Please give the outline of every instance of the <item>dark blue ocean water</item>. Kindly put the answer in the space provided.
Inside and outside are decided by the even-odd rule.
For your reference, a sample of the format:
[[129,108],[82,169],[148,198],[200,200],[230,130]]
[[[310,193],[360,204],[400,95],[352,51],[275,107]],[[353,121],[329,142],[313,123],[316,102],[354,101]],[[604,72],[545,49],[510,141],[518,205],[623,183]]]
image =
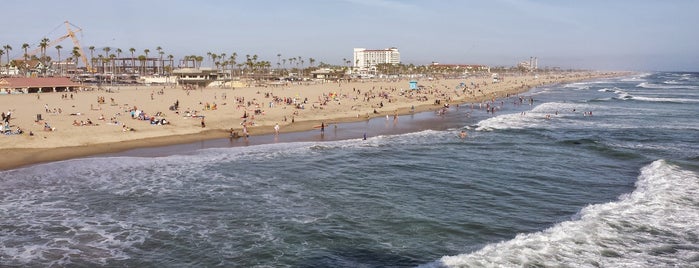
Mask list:
[[[444,115],[426,113],[329,127],[323,139],[314,132],[292,142],[254,142],[272,137],[251,137],[249,146],[238,146],[237,140],[216,148],[161,149],[162,156],[106,156],[56,162],[0,172],[0,266],[35,267],[60,266],[179,267],[453,267],[699,267],[699,73],[654,73],[539,88],[517,97],[495,101],[499,109],[494,115],[469,104],[455,105]],[[460,130],[468,131],[468,138],[458,138]],[[368,140],[360,139],[366,131]]]

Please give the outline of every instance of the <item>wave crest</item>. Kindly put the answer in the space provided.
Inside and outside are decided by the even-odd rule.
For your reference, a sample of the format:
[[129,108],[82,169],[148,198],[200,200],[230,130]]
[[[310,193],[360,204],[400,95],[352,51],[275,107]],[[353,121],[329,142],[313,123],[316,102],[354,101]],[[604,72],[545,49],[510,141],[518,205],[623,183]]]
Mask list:
[[688,267],[696,264],[698,257],[699,247],[696,242],[699,232],[696,228],[696,223],[699,219],[699,198],[696,194],[699,189],[699,176],[695,173],[670,164],[663,160],[658,160],[642,168],[634,192],[620,197],[618,201],[587,206],[580,211],[575,220],[563,222],[543,231],[529,234],[521,234],[511,240],[489,245],[473,253],[454,256],[446,256],[435,262],[423,265],[422,267],[507,267],[532,266],[555,267],[564,264],[579,267],[642,267],[650,264],[657,267]]

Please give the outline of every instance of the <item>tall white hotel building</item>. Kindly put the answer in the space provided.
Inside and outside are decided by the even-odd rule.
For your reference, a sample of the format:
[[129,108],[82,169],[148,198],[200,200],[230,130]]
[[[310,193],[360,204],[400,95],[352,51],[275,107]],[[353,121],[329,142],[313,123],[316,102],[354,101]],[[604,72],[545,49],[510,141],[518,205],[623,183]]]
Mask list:
[[377,49],[354,48],[354,57],[353,66],[358,69],[363,70],[370,69],[381,63],[398,64],[400,63],[400,53],[398,49],[394,47],[383,49],[375,50]]

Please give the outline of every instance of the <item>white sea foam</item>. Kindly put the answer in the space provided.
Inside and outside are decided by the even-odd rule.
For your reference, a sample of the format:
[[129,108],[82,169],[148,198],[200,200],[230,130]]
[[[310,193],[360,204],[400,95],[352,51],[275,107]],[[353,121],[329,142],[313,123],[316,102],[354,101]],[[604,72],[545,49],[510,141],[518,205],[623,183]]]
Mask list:
[[564,88],[571,88],[577,90],[588,90],[591,83],[587,82],[579,82],[577,83],[572,83],[564,85]]
[[[612,92],[618,95],[617,96],[616,99],[623,100],[632,100],[654,102],[664,102],[687,103],[692,103],[699,102],[699,99],[681,98],[656,97],[652,97],[633,95],[628,92],[621,89],[615,87],[611,89],[609,88],[604,88],[597,91],[602,92]],[[664,95],[664,93],[660,92],[655,93],[653,92],[644,92],[643,95],[650,95],[655,96]],[[697,96],[694,94],[684,94],[687,96]]]
[[663,160],[658,160],[643,168],[632,193],[621,196],[618,201],[608,203],[592,205],[583,208],[573,220],[560,223],[544,231],[528,234],[520,234],[512,240],[488,245],[473,253],[451,256],[446,256],[435,262],[423,265],[422,267],[554,267],[561,266],[586,267],[695,267],[699,259],[699,246],[696,240],[699,235],[699,230],[696,223],[699,222],[699,196],[695,194],[699,189],[699,176],[695,173],[667,163]]
[[646,77],[651,75],[650,73],[646,73],[644,74],[638,75],[627,78],[620,79],[622,80],[620,81],[629,82],[643,81],[647,80],[645,79]]
[[523,129],[540,128],[544,127],[548,128],[569,127],[583,127],[588,125],[583,122],[575,122],[564,120],[568,117],[580,117],[583,111],[590,111],[594,110],[598,112],[604,111],[606,108],[588,103],[575,103],[547,102],[534,107],[531,111],[527,111],[523,114],[519,113],[515,114],[504,114],[489,118],[478,122],[476,129],[478,131],[487,131],[513,129]]
[[699,86],[685,85],[663,85],[645,82],[643,82],[635,86],[641,88],[654,89],[699,89]]
[[669,98],[649,97],[636,96],[632,96],[629,98],[635,100],[639,101],[656,102],[665,102],[684,103],[699,103],[699,99],[676,98]]

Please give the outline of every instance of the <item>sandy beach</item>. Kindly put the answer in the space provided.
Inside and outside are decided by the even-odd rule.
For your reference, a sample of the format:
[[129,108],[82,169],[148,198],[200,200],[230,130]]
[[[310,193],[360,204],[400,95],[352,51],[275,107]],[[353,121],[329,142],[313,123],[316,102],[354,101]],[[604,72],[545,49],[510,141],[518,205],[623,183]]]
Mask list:
[[530,75],[501,76],[501,81],[495,84],[490,76],[478,78],[435,80],[418,80],[421,90],[410,90],[408,80],[372,80],[345,82],[317,82],[291,83],[275,87],[220,88],[213,87],[191,90],[170,86],[145,86],[115,87],[99,90],[8,95],[0,95],[0,111],[11,114],[10,127],[13,132],[19,127],[24,134],[0,136],[0,153],[6,156],[0,163],[0,169],[10,169],[32,164],[127,150],[135,148],[160,146],[229,137],[231,129],[242,136],[245,127],[250,136],[275,133],[275,125],[279,125],[279,134],[313,129],[322,124],[356,121],[381,116],[391,116],[437,109],[447,104],[492,101],[499,98],[524,92],[533,87],[549,84],[564,83],[602,77],[617,76],[621,73],[573,72],[534,76]]

